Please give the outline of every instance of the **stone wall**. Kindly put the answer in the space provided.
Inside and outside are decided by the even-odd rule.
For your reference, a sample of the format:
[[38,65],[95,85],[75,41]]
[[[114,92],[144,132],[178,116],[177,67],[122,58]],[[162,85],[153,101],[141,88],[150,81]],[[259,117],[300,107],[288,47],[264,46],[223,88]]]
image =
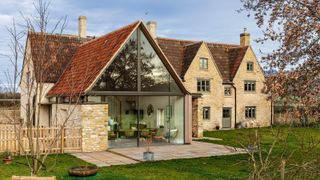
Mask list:
[[[237,122],[241,122],[246,127],[258,127],[269,126],[271,123],[271,102],[267,100],[267,94],[263,93],[264,85],[265,78],[263,74],[263,71],[260,66],[251,48],[249,48],[234,78],[234,84],[237,89]],[[256,106],[256,118],[252,119],[245,119],[245,106]],[[248,92],[244,91],[244,80],[252,80],[256,82],[256,90],[253,92]],[[252,72],[248,72],[246,68],[247,61],[254,62],[254,68]]]
[[200,107],[202,107],[202,98],[200,97],[198,98],[193,98],[192,101],[192,135],[193,137],[202,138],[203,136],[203,124],[201,115],[202,112]]
[[[267,95],[262,92],[264,85],[265,78],[257,60],[251,48],[249,48],[244,57],[244,59],[234,79],[234,86],[236,87],[237,103],[237,108],[235,114],[235,89],[230,85],[222,85],[222,79],[214,60],[211,55],[206,45],[202,44],[184,77],[185,81],[184,84],[190,93],[197,93],[197,79],[209,79],[211,83],[210,92],[202,92],[202,102],[198,104],[198,125],[194,121],[193,130],[197,125],[202,130],[214,130],[217,126],[222,127],[222,111],[223,107],[231,108],[231,128],[235,128],[235,117],[238,122],[243,122],[245,127],[256,127],[269,126],[271,117],[271,105],[269,101],[267,101]],[[245,106],[257,106],[256,119],[245,119]],[[244,92],[244,80],[252,80],[256,81],[256,92]],[[207,106],[211,108],[210,116],[210,120],[203,120],[202,109]],[[208,58],[208,70],[200,70],[200,57]],[[254,71],[249,73],[246,69],[246,63],[249,61],[254,62]],[[231,87],[231,96],[225,96],[224,94],[224,87]],[[198,129],[198,134],[201,134]]]
[[108,146],[108,134],[107,129],[108,109],[108,105],[106,104],[87,104],[85,105],[81,105],[80,110],[81,108],[81,114],[82,136],[82,151],[85,152],[90,152],[103,151],[107,150]]
[[[188,91],[192,93],[197,93],[197,79],[210,79],[210,92],[202,92],[202,103],[198,105],[199,109],[198,119],[202,124],[204,130],[211,130],[216,128],[216,126],[221,126],[222,112],[221,114],[222,109],[223,99],[223,93],[222,78],[214,61],[206,45],[202,44],[194,59],[186,73],[184,78],[185,80],[184,84]],[[203,107],[210,107],[211,112],[210,113],[210,120],[203,120],[202,111]],[[200,57],[208,58],[208,69],[200,69]]]

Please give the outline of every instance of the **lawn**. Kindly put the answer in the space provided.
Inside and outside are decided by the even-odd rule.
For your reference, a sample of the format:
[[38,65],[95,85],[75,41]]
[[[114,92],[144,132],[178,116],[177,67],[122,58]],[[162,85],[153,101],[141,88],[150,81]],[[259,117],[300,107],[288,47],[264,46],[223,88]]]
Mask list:
[[[171,179],[247,179],[250,171],[250,165],[247,163],[248,157],[245,153],[241,155],[237,155],[190,159],[183,159],[166,161],[150,162],[143,163],[132,165],[115,166],[100,168],[99,172],[96,176],[85,179],[164,179],[162,178]],[[88,163],[67,154],[63,154],[61,155],[50,155],[46,163],[47,169],[41,171],[40,176],[46,176],[55,175],[59,179],[82,179],[80,178],[72,178],[67,175],[67,171],[69,167],[79,165],[84,165]],[[205,136],[224,139],[219,141],[207,141],[213,143],[236,146],[239,147],[243,144],[247,143],[246,139],[252,135],[255,131],[255,129],[243,129],[239,130],[217,131],[205,132]],[[320,139],[320,129],[304,128],[295,128],[293,134],[288,135],[290,128],[283,127],[279,129],[285,137],[281,140],[286,140],[289,150],[298,149],[301,147],[301,143],[299,143],[303,137],[312,137]],[[25,157],[16,157],[12,165],[4,165],[0,162],[0,179],[9,179],[13,175],[29,175],[28,167],[26,165]],[[262,144],[263,147],[267,148],[272,144],[274,137],[274,133],[278,132],[278,130],[274,128],[262,128],[258,130],[261,132]],[[281,144],[278,144],[275,149],[275,154],[282,152]],[[297,160],[302,159],[305,152],[297,152]],[[302,144],[308,144],[306,141]]]

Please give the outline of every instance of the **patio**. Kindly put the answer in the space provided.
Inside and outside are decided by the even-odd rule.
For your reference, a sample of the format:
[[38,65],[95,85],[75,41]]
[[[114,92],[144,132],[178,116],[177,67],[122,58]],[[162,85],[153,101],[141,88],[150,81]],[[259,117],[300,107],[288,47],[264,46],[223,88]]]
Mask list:
[[[194,158],[216,156],[228,155],[244,153],[246,152],[243,149],[220,145],[202,142],[193,141],[191,145],[176,145],[154,146],[151,147],[151,151],[154,152],[156,161],[163,160],[181,159],[190,158]],[[103,152],[81,153],[73,153],[73,155],[85,161],[95,164],[100,167],[105,166],[117,165],[132,164],[144,161],[143,158],[144,147],[131,147],[129,148],[119,148],[109,149],[109,151]]]

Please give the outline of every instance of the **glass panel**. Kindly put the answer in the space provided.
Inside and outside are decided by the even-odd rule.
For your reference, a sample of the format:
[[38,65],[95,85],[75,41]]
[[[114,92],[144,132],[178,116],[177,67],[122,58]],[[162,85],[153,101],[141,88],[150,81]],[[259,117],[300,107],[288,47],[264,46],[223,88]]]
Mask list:
[[[109,145],[112,149],[112,147],[133,147],[137,146],[138,129],[137,125],[138,119],[138,114],[139,112],[143,115],[143,111],[138,110],[138,97],[132,96],[107,96],[108,108],[108,133]],[[140,125],[141,129],[144,125]]]
[[140,128],[141,135],[140,136],[140,146],[145,146],[145,140],[148,138],[152,137],[153,141],[153,145],[158,145],[167,144],[169,141],[168,133],[169,127],[169,122],[171,115],[171,113],[169,103],[169,97],[167,96],[140,96],[140,102],[139,106],[140,108],[143,112],[143,117],[142,115],[138,123],[146,125],[143,127],[145,128]]
[[[172,79],[168,71],[153,48],[143,33],[141,31],[141,49],[140,53],[141,65],[141,89],[142,91],[163,92],[176,91],[180,92],[180,90],[174,81],[170,80]],[[170,88],[170,84],[171,86],[173,88]]]
[[138,70],[137,51],[137,31],[135,31],[125,45],[105,72],[100,78],[97,83],[93,90],[114,91],[137,91],[137,74]]
[[170,143],[181,144],[185,143],[184,142],[184,97],[180,96],[170,96],[170,105],[172,108],[172,115],[170,121],[170,129],[168,134],[170,134]]

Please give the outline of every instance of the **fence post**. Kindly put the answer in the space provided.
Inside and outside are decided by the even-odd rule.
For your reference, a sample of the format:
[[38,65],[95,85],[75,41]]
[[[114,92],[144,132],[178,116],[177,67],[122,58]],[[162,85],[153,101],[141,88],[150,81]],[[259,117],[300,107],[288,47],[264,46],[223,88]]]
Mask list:
[[64,132],[64,128],[65,127],[61,126],[61,150],[60,148],[61,152],[59,153],[63,153],[64,151],[64,139],[65,133]]

